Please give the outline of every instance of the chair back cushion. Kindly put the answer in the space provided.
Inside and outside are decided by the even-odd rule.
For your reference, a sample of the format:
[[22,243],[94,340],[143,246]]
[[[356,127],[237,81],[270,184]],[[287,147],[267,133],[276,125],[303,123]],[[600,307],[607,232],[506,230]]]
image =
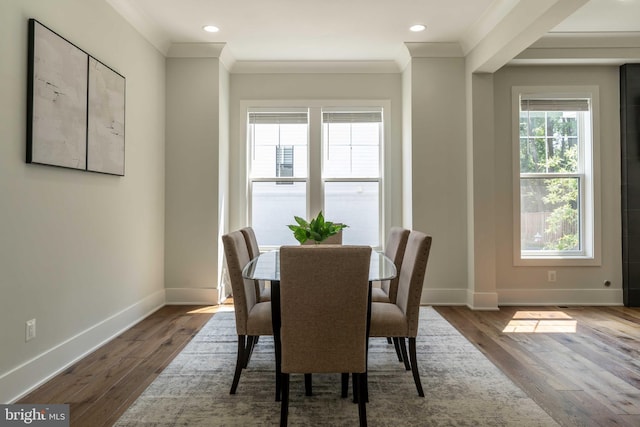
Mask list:
[[399,279],[396,303],[405,315],[407,321],[408,337],[417,337],[419,314],[419,309],[426,268],[431,247],[432,237],[421,232],[412,230],[409,235],[401,267],[399,273]]
[[[252,227],[245,227],[240,230],[242,233],[245,239],[249,257],[251,260],[260,255],[259,245],[254,231]],[[264,281],[256,280],[254,282],[254,286],[257,300],[260,301],[260,297],[266,287]]]
[[280,250],[280,279],[282,372],[289,373],[363,373],[366,368],[366,328],[369,284],[368,277],[371,249],[367,246],[315,245],[311,246],[283,246]]
[[256,303],[256,296],[254,280],[244,279],[242,275],[242,270],[250,260],[249,254],[243,233],[240,231],[234,231],[222,236],[226,263],[229,276],[232,288],[236,322],[236,327],[238,335],[246,335],[248,314]]
[[[399,272],[400,270],[406,247],[407,241],[410,231],[400,227],[391,227],[386,244],[385,251],[385,255],[391,259],[394,263],[397,271]],[[393,279],[384,281],[381,283],[381,287],[387,295],[391,304],[396,302],[398,284],[399,280],[399,274]]]
[[255,232],[252,227],[245,227],[240,230],[244,236],[249,254],[250,260],[256,257],[260,254],[258,242],[256,237]]

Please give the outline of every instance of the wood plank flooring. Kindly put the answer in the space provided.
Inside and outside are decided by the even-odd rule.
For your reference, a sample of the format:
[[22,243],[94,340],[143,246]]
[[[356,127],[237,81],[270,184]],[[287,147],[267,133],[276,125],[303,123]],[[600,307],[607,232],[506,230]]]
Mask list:
[[[640,309],[619,307],[503,307],[498,311],[474,311],[464,307],[434,307],[562,426],[640,426]],[[230,309],[227,305],[220,307],[166,306],[26,396],[17,403],[70,403],[72,427],[111,426],[180,351],[218,309]]]
[[502,307],[498,312],[473,311],[465,307],[435,307],[439,312],[562,426],[640,426],[640,309],[620,307]]
[[90,427],[111,426],[182,349],[219,308],[217,307],[189,306],[165,306],[103,346],[15,403],[70,403],[70,425],[74,427]]

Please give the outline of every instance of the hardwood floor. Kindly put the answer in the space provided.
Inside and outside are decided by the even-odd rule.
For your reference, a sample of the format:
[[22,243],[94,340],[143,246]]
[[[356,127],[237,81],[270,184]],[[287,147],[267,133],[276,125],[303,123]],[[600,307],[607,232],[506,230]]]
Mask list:
[[216,311],[218,307],[188,306],[165,306],[35,390],[15,403],[70,403],[70,425],[74,427],[90,427],[111,426],[191,339]]
[[437,311],[461,332],[495,364],[562,426],[640,426],[640,309],[620,307],[501,307],[500,311],[488,312],[473,311],[465,307],[436,307]]
[[[562,426],[640,426],[640,309],[619,307],[503,307],[498,311],[474,311],[464,307],[435,307],[437,311],[460,331]],[[218,309],[231,309],[227,305],[219,307],[166,306],[26,396],[17,403],[70,403],[72,427],[89,427],[110,426],[158,375]]]

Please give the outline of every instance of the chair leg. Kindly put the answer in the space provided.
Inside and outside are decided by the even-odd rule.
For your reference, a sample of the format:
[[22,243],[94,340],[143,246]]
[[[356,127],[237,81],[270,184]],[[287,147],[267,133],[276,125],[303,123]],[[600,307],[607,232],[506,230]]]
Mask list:
[[353,403],[358,403],[359,401],[359,395],[360,391],[356,379],[356,375],[354,372],[352,375],[353,401]]
[[341,397],[344,398],[348,397],[349,373],[342,373],[341,376],[341,386],[342,384],[341,393]]
[[424,397],[424,394],[420,379],[419,374],[417,363],[416,346],[416,337],[411,338],[410,336],[409,341],[409,350],[411,361],[412,371],[417,390],[420,397]]
[[282,385],[281,382],[282,377],[281,372],[281,347],[278,336],[274,336],[275,357],[276,361],[275,366],[276,387],[275,400],[276,402],[281,400]]
[[399,362],[403,362],[403,359],[399,343],[399,338],[397,337],[393,337],[393,342],[398,359]]
[[305,375],[304,373],[305,389],[305,395],[308,396],[312,396],[312,374],[310,373],[306,373]]
[[281,376],[281,410],[280,427],[286,427],[288,423],[288,415],[289,393],[289,374],[283,373]]
[[410,366],[409,359],[407,355],[406,345],[405,338],[401,336],[398,340],[403,359],[405,367],[405,370],[411,370]]
[[392,339],[391,337],[387,337],[387,342],[388,344],[392,344]]
[[230,392],[230,394],[235,394],[239,381],[242,369],[245,365],[245,335],[238,335],[238,344],[236,366],[235,371]]
[[245,353],[245,357],[244,364],[243,368],[247,368],[249,362],[251,358],[253,350],[257,341],[258,337],[256,336],[248,336]]
[[359,423],[360,427],[367,427],[366,404],[364,385],[364,374],[354,374],[354,383],[357,383],[358,396],[358,401]]

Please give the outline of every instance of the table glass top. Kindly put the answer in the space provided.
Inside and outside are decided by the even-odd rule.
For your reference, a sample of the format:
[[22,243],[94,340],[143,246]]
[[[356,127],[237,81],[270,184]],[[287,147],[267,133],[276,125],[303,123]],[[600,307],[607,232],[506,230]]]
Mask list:
[[[243,270],[243,277],[249,279],[265,280],[276,281],[280,281],[279,255],[279,251],[276,250],[262,253],[247,264]],[[395,266],[392,260],[383,254],[372,250],[370,262],[369,277],[370,281],[388,280],[394,278],[397,274]]]

